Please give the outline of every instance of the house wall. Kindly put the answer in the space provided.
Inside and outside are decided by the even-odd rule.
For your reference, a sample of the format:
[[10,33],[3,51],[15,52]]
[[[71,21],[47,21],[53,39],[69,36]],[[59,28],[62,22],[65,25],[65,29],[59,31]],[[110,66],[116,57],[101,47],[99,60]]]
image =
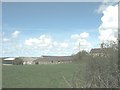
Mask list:
[[1,62],[5,65],[6,64],[11,64],[12,66],[13,62],[12,60],[4,60]]
[[34,64],[32,61],[25,61],[23,62],[24,66],[25,64],[29,65]]
[[102,53],[93,53],[91,54],[93,57],[100,56],[104,56],[104,54]]
[[39,61],[35,61],[34,64],[56,64],[67,63],[71,63],[73,61],[67,60],[51,60],[47,61],[49,60],[43,60],[45,61],[39,60],[41,61],[37,60]]

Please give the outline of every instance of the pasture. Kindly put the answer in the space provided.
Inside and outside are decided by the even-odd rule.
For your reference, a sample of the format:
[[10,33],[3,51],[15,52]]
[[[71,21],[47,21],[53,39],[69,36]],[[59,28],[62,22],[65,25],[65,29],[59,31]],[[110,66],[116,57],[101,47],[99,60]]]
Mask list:
[[84,63],[80,63],[78,68],[78,64],[74,63],[70,63],[68,64],[60,64],[48,65],[50,64],[46,65],[13,65],[7,66],[3,65],[2,76],[3,74],[2,79],[3,77],[2,83],[2,87],[5,88],[67,88],[69,87],[63,78],[63,75],[69,83],[71,83],[73,76],[77,69],[82,69],[80,70],[84,71],[85,65]]

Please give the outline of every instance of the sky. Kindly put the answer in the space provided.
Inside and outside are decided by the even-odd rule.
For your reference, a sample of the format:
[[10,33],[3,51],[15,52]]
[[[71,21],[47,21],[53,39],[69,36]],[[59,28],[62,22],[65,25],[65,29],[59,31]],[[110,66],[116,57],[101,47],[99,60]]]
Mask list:
[[79,51],[82,50],[90,51],[92,49],[90,48],[95,48],[99,47],[101,42],[105,40],[116,40],[117,30],[117,5],[111,5],[111,4],[106,6],[105,3],[96,2],[92,2],[66,3],[57,3],[49,2],[45,3],[39,2],[35,3],[25,2],[13,3],[9,3],[5,2],[7,3],[2,3],[2,32],[0,32],[0,36],[2,36],[2,57],[6,56],[13,57],[21,56],[38,57],[42,55],[50,55],[65,56],[75,54]]

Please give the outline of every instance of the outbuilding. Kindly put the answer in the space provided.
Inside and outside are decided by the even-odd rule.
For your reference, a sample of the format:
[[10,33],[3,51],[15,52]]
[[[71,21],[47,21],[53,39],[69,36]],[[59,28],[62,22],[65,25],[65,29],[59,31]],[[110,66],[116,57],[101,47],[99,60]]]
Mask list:
[[36,64],[57,64],[64,63],[68,63],[72,62],[72,56],[43,56],[33,61],[35,65]]
[[15,58],[6,58],[2,60],[3,65],[13,65]]

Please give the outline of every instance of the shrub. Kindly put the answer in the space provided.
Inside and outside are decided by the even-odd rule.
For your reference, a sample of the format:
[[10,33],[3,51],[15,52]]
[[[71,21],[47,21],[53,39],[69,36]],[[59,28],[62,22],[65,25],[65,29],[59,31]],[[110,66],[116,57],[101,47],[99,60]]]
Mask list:
[[15,65],[23,65],[23,60],[20,58],[16,58],[13,63]]
[[104,55],[101,56],[101,55],[95,57],[91,56],[93,55],[87,54],[80,52],[74,57],[76,57],[76,61],[85,61],[86,63],[86,71],[84,72],[79,69],[76,72],[73,78],[73,79],[72,83],[73,87],[82,88],[80,87],[89,88],[115,88],[120,87],[120,72],[118,66],[118,49],[117,44],[113,43],[115,42],[109,42],[111,43],[106,43],[103,48],[109,48],[109,50],[107,49],[105,49],[103,53]]

